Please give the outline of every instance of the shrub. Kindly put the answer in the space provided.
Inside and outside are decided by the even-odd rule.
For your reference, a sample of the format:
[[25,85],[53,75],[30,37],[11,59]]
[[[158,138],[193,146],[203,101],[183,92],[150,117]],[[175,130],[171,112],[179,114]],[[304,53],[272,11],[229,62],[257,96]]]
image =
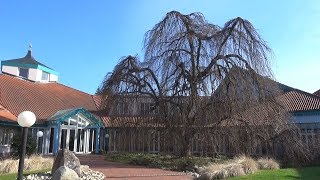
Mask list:
[[[21,153],[22,147],[22,138],[21,134],[17,134],[19,135],[13,137],[11,145],[11,147],[14,151],[13,156],[15,157],[19,157]],[[28,135],[27,140],[26,150],[26,154],[27,156],[31,156],[31,155],[36,153],[37,144],[35,139],[32,137]]]
[[177,166],[177,170],[184,171],[195,171],[196,161],[195,159],[191,158],[182,158],[184,159],[180,159],[177,163],[178,163]]
[[279,163],[273,159],[271,158],[261,158],[257,161],[259,165],[259,169],[279,169],[280,167]]
[[169,155],[152,154],[142,153],[109,153],[105,156],[107,160],[115,161],[124,163],[128,163],[134,165],[139,165],[143,166],[160,168],[165,169],[184,171],[194,171],[195,169],[195,165],[202,166],[206,165],[210,162],[220,161],[220,159],[211,158],[197,157],[185,158],[181,158]]
[[128,163],[130,164],[143,166],[147,166],[152,163],[152,159],[149,157],[141,155],[139,155],[137,156],[132,158],[130,162]]

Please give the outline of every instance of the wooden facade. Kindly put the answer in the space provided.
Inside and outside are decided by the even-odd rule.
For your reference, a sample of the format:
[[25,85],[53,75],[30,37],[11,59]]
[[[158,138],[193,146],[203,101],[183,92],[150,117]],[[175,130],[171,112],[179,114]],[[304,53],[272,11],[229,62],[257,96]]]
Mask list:
[[[220,155],[231,156],[246,153],[254,156],[273,155],[282,156],[282,145],[278,142],[273,142],[260,140],[259,137],[243,136],[243,141],[237,143],[243,143],[242,145],[232,143],[232,141],[228,138],[233,138],[226,134],[229,130],[216,130],[208,128],[205,130],[209,133],[196,133],[192,139],[191,151],[193,155],[200,156],[213,156]],[[175,136],[171,135],[163,128],[108,128],[108,132],[109,134],[107,152],[114,152],[147,153],[179,154],[179,150],[178,146],[179,138],[175,138]],[[318,133],[317,135],[313,134],[312,142],[320,143],[320,129],[313,131]],[[305,136],[302,132],[302,139]],[[238,136],[242,136],[240,132]]]

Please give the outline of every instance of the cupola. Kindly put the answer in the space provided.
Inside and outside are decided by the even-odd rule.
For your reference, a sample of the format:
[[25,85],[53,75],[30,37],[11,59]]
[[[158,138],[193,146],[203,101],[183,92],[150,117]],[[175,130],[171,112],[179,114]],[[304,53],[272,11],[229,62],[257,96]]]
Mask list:
[[2,73],[7,74],[25,79],[36,82],[57,82],[58,80],[58,72],[55,71],[51,68],[39,62],[32,56],[32,52],[30,48],[25,57],[20,58],[16,59],[8,60],[1,61],[1,69]]

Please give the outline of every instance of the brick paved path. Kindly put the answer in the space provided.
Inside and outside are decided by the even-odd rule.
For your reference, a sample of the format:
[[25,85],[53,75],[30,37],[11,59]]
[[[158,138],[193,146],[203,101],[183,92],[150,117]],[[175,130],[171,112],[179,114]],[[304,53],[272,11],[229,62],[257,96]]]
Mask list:
[[115,179],[118,180],[123,179],[136,180],[141,179],[145,180],[149,179],[160,180],[189,180],[193,178],[184,173],[165,170],[153,168],[148,168],[140,166],[135,166],[114,162],[106,161],[104,156],[100,155],[77,155],[82,165],[88,165],[93,170],[99,171],[105,174],[107,180]]

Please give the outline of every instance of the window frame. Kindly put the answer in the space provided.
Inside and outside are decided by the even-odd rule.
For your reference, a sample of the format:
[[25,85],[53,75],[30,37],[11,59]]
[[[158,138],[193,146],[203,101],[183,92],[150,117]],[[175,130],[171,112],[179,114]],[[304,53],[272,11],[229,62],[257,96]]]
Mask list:
[[142,115],[155,115],[159,113],[159,107],[156,106],[155,103],[145,102],[141,102],[139,108],[139,114]]
[[[19,77],[26,78],[26,80],[29,76],[29,69],[27,68],[19,67],[18,69],[19,73],[18,71],[19,75]],[[24,76],[20,73],[22,72],[24,72],[20,70],[26,70],[26,76]]]
[[[49,81],[50,78],[50,74],[48,72],[44,71],[42,71],[41,78],[42,81]],[[46,75],[46,79],[44,79],[44,75]]]

